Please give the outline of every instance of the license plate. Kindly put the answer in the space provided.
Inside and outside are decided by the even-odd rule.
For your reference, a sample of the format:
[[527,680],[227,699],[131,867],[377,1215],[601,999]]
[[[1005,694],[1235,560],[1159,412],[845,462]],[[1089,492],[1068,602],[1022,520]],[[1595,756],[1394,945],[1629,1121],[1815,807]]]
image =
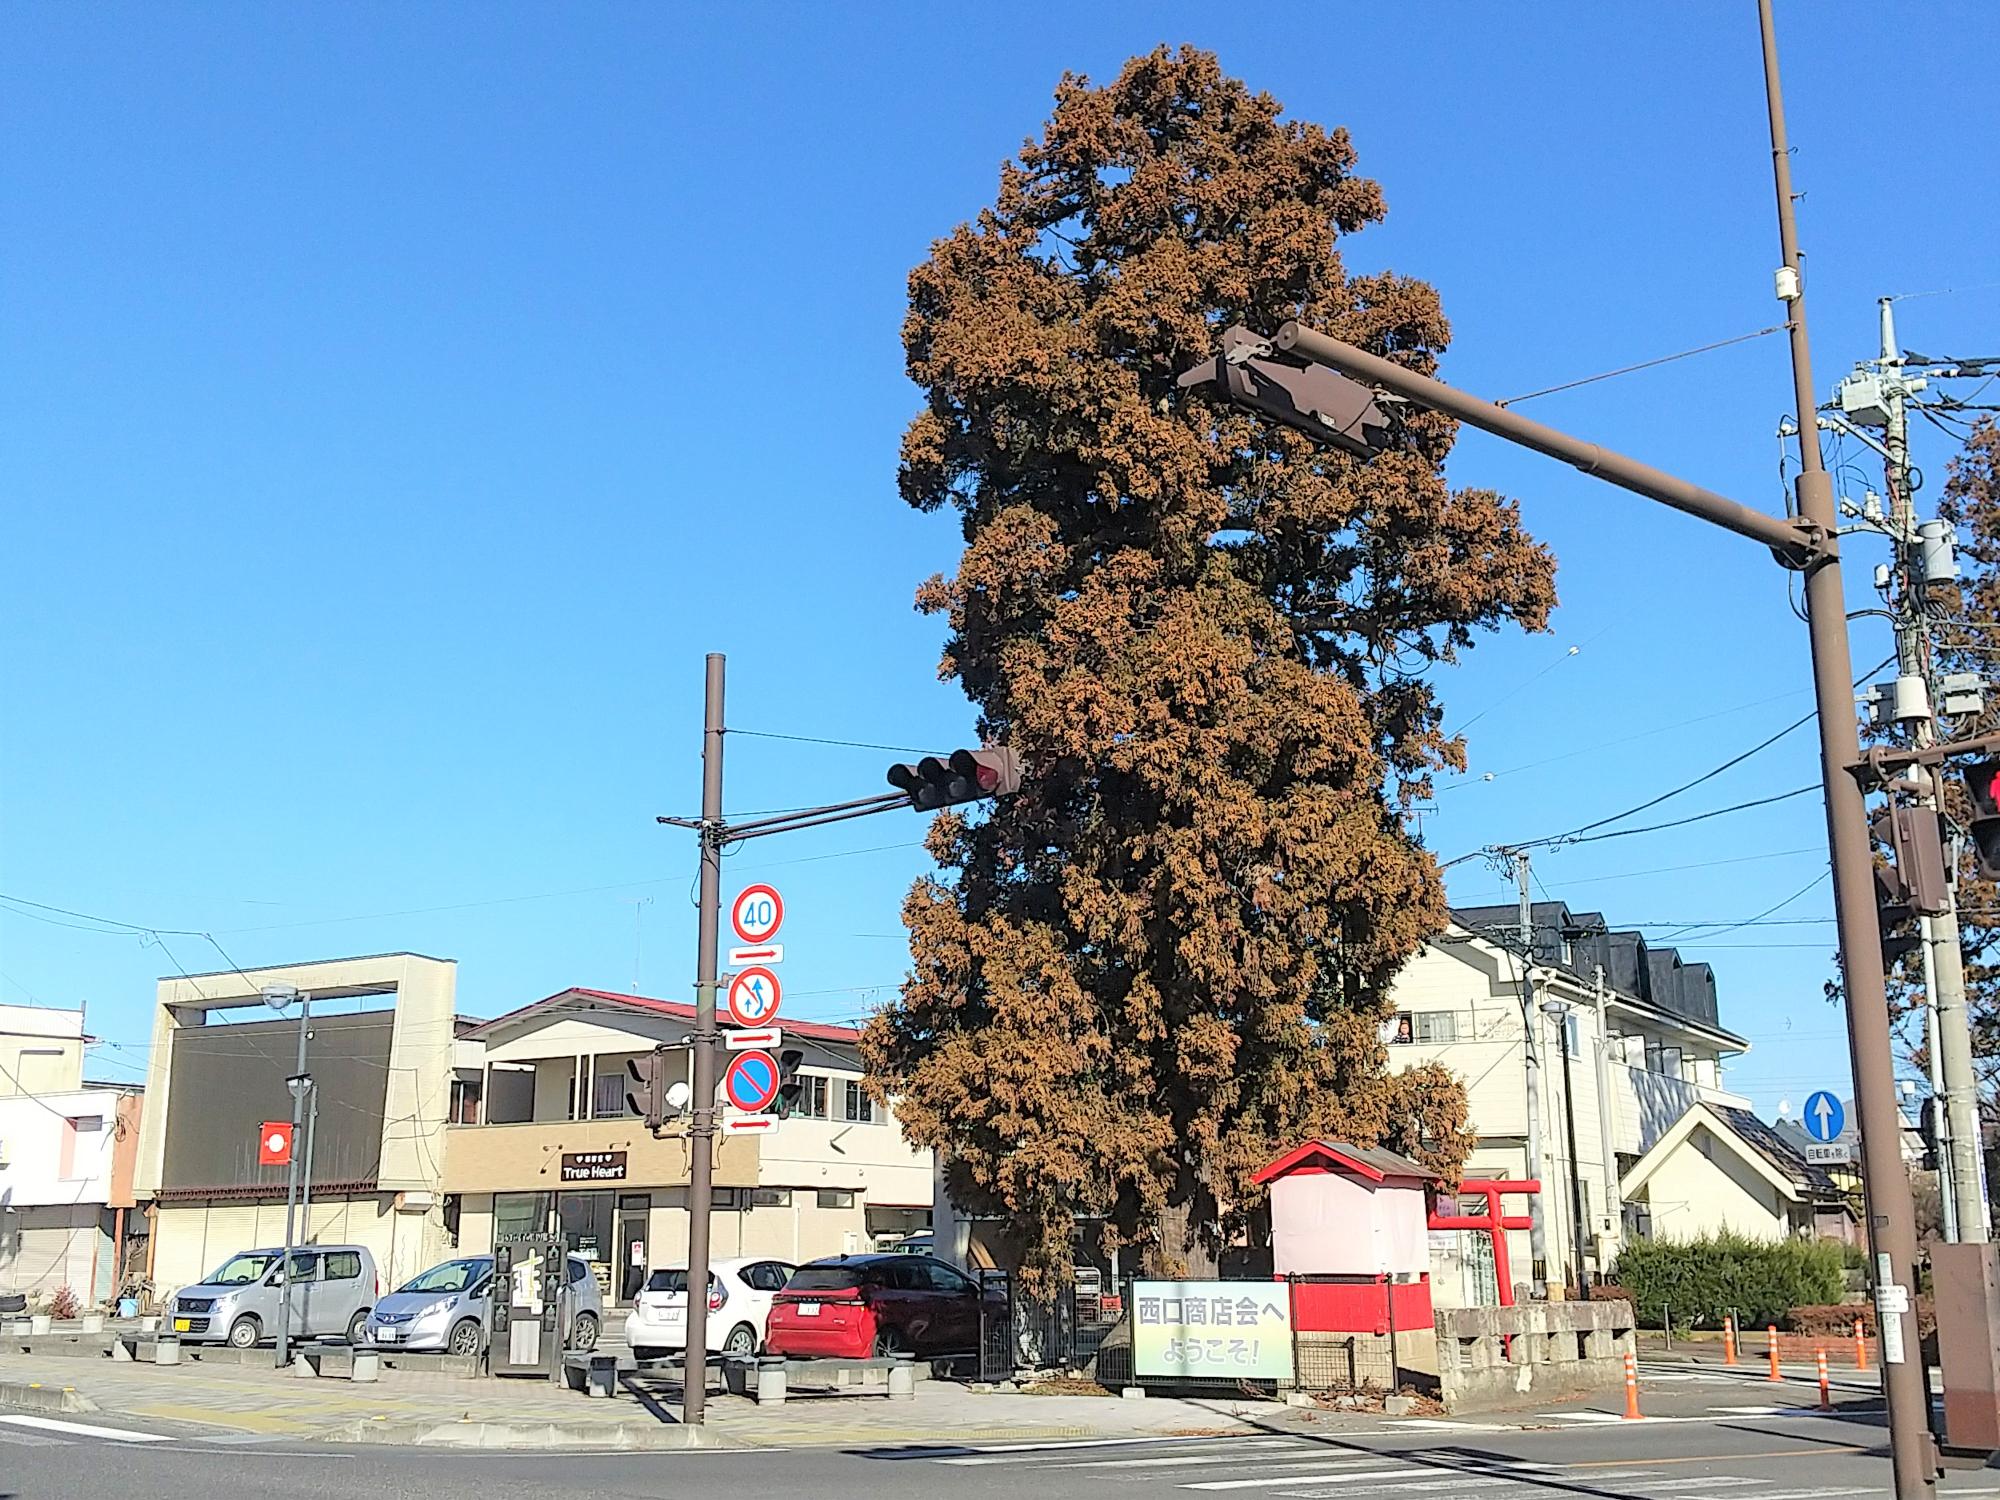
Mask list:
[[175,1331],[182,1333],[191,1331],[191,1319],[187,1318],[175,1318],[173,1326]]
[[394,1343],[398,1336],[396,1329],[388,1327],[378,1327],[374,1333],[374,1341],[378,1343]]
[[822,1310],[822,1305],[817,1302],[802,1302],[797,1305],[797,1310],[800,1316],[809,1317],[816,1317],[820,1315]]

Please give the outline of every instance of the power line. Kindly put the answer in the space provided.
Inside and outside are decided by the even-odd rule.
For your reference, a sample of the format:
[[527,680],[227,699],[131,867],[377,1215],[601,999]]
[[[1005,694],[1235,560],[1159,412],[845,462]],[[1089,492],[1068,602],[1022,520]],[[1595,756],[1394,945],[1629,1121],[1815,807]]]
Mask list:
[[923,756],[949,754],[945,751],[804,735],[737,728],[732,726],[726,730],[726,734],[838,747],[865,749]]
[[1498,401],[1493,404],[1505,408],[1529,400],[1684,359],[1784,331],[1788,325],[1780,324],[1694,348]]

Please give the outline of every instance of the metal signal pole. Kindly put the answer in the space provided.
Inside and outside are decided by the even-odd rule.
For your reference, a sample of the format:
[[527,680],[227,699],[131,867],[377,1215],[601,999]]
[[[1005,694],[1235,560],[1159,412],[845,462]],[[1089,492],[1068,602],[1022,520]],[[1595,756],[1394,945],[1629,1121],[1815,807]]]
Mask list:
[[[1519,940],[1522,946],[1519,998],[1524,1028],[1527,1153],[1527,1177],[1545,1183],[1544,1147],[1540,1106],[1540,1020],[1535,994],[1534,969],[1535,943],[1530,889],[1531,875],[1530,854],[1524,850],[1512,850],[1511,855],[1517,887]],[[1544,1188],[1529,1195],[1530,1221],[1531,1278],[1535,1297],[1546,1297],[1549,1275]]]
[[1901,1134],[1865,797],[1854,771],[1861,754],[1851,695],[1852,672],[1841,570],[1832,544],[1839,520],[1819,444],[1806,313],[1772,1],[1757,0],[1782,261],[1780,293],[1785,293],[1802,470],[1795,483],[1799,517],[1826,539],[1822,561],[1806,570],[1805,582],[1842,967],[1883,1357],[1880,1364],[1888,1415],[1895,1494],[1902,1500],[1919,1500],[1934,1493],[1937,1465],[1929,1426],[1929,1392],[1913,1307],[1919,1260],[1912,1197],[1901,1154]]
[[686,1288],[686,1340],[683,1367],[683,1423],[702,1426],[705,1413],[713,1158],[715,1137],[715,1045],[718,1039],[717,1003],[722,842],[724,837],[723,769],[725,658],[718,652],[706,656],[698,923],[697,1007],[695,1030],[690,1036],[692,1105],[689,1186],[689,1267]]

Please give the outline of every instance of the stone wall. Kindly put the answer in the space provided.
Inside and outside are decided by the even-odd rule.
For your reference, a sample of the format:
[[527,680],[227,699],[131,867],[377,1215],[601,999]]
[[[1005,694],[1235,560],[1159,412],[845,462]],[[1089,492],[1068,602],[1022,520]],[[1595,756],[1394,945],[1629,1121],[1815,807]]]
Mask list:
[[1529,1303],[1508,1307],[1449,1309],[1436,1312],[1436,1336],[1442,1398],[1448,1412],[1476,1412],[1587,1396],[1623,1386],[1625,1353],[1635,1351],[1633,1310],[1627,1301]]

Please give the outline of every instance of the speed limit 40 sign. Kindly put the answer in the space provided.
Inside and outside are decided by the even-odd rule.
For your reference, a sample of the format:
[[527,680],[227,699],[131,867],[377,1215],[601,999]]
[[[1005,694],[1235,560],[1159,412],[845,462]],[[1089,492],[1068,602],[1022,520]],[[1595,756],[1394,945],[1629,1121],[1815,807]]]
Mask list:
[[746,944],[759,944],[768,942],[776,936],[782,924],[784,913],[783,898],[775,888],[767,884],[752,884],[738,894],[731,906],[731,923],[739,939]]

